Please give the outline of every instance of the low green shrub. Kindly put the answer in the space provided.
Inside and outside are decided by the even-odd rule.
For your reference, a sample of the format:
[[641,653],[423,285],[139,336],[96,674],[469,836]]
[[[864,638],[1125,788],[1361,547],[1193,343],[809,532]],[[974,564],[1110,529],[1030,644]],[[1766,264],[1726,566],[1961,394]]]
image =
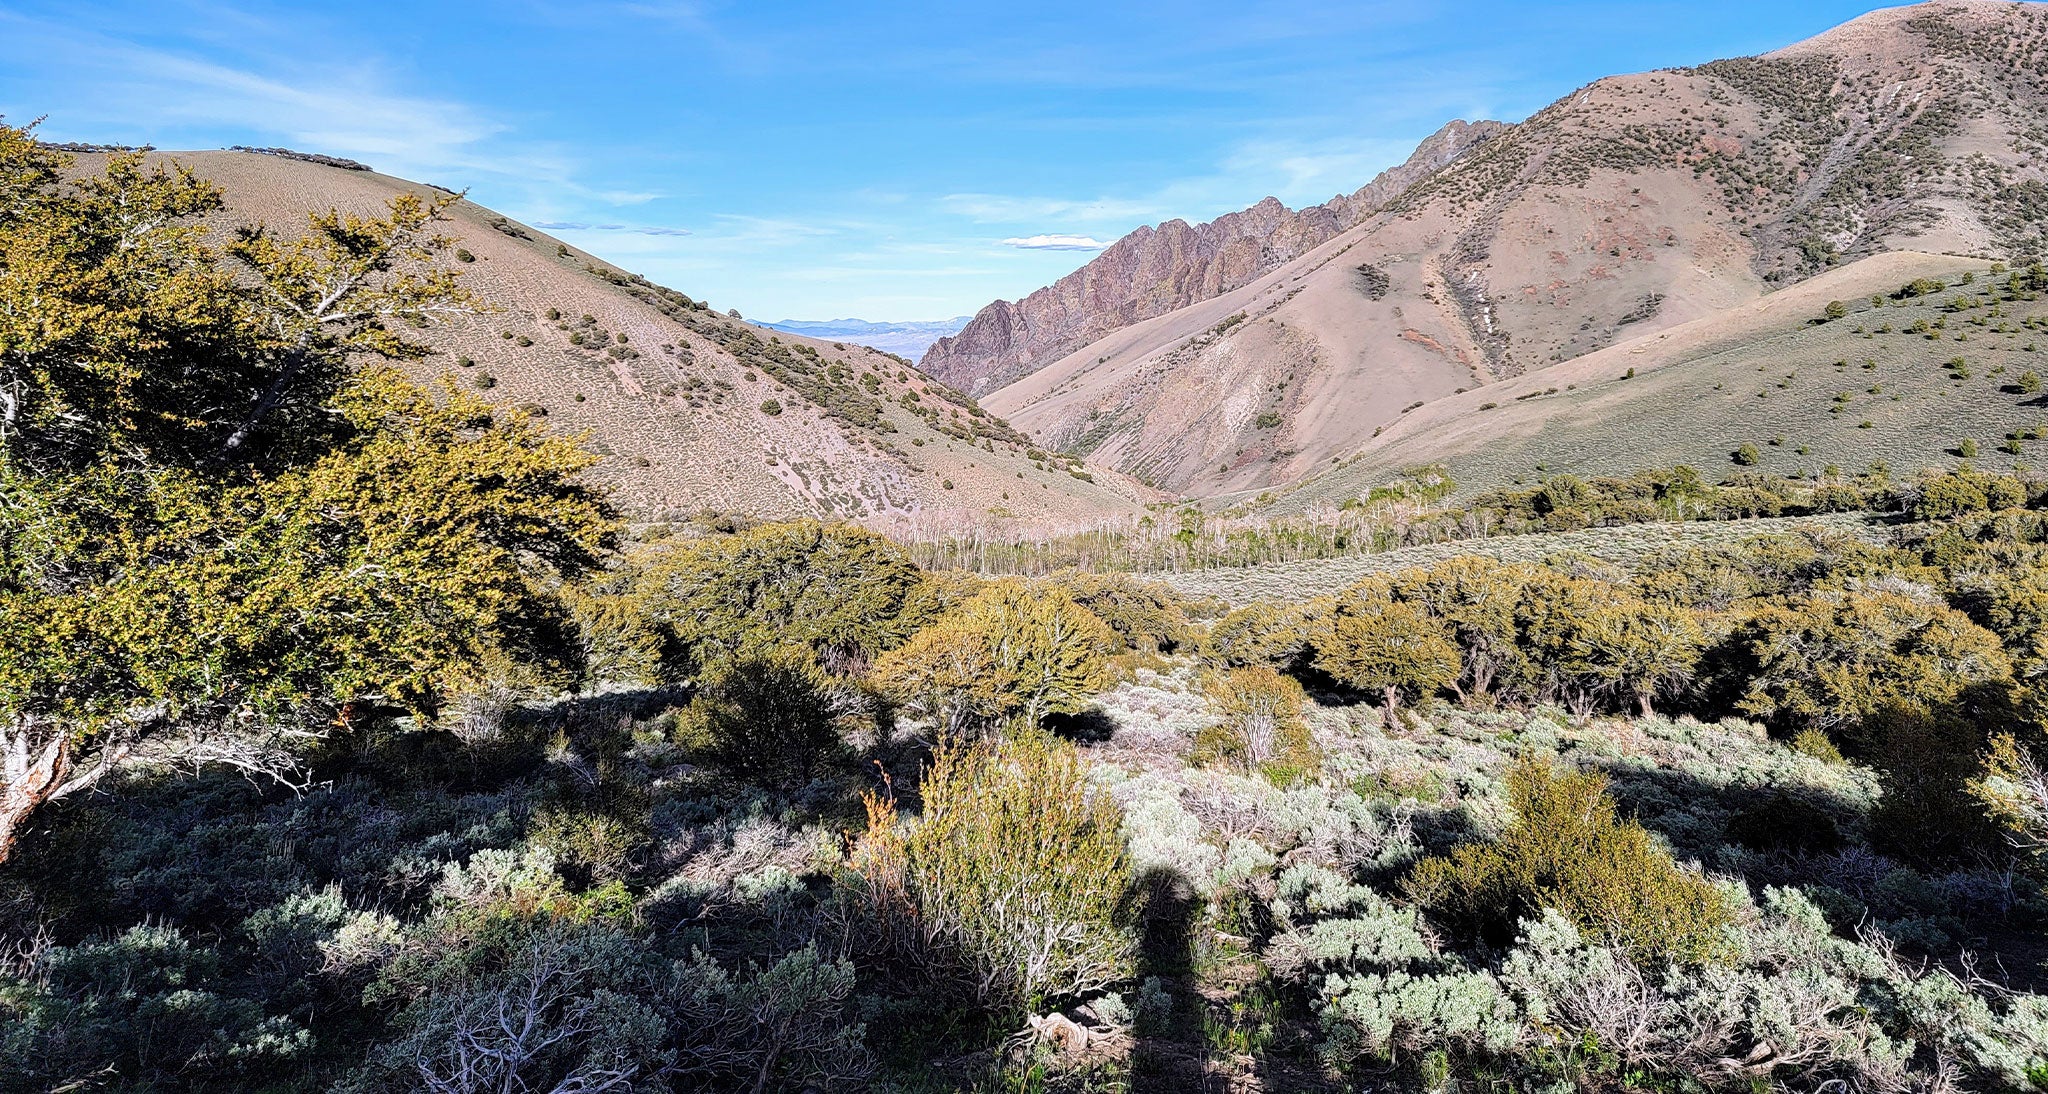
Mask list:
[[1696,962],[1714,959],[1724,951],[1731,913],[1719,893],[1702,876],[1679,867],[1640,825],[1618,819],[1602,775],[1561,770],[1546,760],[1525,760],[1508,771],[1507,792],[1514,818],[1496,841],[1464,845],[1447,856],[1421,862],[1408,883],[1410,896],[1459,936],[1499,947],[1511,942],[1520,921],[1553,908],[1591,936],[1608,940],[1642,959]]

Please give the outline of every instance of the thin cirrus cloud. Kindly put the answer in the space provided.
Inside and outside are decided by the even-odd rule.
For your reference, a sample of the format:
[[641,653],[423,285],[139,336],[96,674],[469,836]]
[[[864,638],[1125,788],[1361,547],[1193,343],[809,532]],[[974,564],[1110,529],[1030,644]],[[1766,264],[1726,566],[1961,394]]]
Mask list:
[[1107,247],[1108,243],[1083,235],[1059,234],[1040,234],[1027,237],[1015,237],[1002,240],[1004,246],[1021,249],[1056,251],[1098,251]]
[[550,231],[585,231],[618,232],[652,236],[688,236],[692,234],[690,230],[676,227],[551,221],[536,221],[533,226]]

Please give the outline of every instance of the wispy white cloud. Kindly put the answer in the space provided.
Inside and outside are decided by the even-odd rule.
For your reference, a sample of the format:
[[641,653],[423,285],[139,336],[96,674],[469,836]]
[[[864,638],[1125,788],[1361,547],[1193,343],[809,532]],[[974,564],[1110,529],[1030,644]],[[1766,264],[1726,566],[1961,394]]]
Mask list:
[[619,224],[601,224],[555,221],[536,221],[533,226],[550,231],[582,231],[619,232],[652,236],[688,236],[694,234],[687,229],[674,227]]
[[370,159],[386,170],[443,169],[483,162],[474,147],[507,129],[460,102],[394,92],[373,68],[297,69],[290,78],[159,49],[0,13],[0,60],[28,68],[58,62],[74,73],[52,121],[52,128],[115,127],[129,132],[213,126],[239,128],[316,150]]
[[1015,237],[1002,240],[1003,245],[1020,249],[1070,251],[1100,251],[1110,244],[1084,235],[1058,234],[1040,234],[1027,237]]
[[1014,223],[1034,220],[1069,219],[1124,222],[1142,220],[1158,212],[1157,204],[1149,201],[1109,198],[1079,199],[974,193],[960,193],[942,196],[940,203],[949,211],[982,223]]
[[539,206],[563,200],[619,206],[645,203],[663,195],[648,192],[593,188],[578,178],[588,150],[523,135],[517,125],[457,99],[410,91],[375,58],[343,64],[309,62],[303,55],[252,49],[233,55],[205,55],[180,47],[138,43],[107,29],[95,30],[0,10],[0,65],[47,88],[45,98],[21,105],[50,116],[44,133],[69,139],[189,146],[193,135],[238,134],[251,144],[285,146],[362,160],[385,173],[460,186],[490,178],[499,194],[521,193]]

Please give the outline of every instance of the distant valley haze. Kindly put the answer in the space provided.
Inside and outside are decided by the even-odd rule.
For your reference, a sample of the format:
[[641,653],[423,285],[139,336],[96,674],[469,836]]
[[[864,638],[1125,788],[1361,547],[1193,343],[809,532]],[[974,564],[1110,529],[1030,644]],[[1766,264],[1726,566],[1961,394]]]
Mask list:
[[785,320],[761,324],[771,329],[824,339],[849,341],[917,361],[939,339],[956,334],[971,321],[972,316],[964,315],[947,320],[884,322],[849,319],[821,321]]

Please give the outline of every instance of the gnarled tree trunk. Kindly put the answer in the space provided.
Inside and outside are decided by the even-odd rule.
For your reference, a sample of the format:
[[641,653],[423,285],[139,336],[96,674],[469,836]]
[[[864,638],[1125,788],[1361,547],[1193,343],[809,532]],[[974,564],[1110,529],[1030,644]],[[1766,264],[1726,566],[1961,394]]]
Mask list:
[[0,864],[11,857],[28,822],[36,811],[51,802],[94,785],[125,757],[129,747],[126,738],[101,742],[92,761],[81,768],[78,761],[80,742],[66,726],[25,716],[15,716],[0,733]]

